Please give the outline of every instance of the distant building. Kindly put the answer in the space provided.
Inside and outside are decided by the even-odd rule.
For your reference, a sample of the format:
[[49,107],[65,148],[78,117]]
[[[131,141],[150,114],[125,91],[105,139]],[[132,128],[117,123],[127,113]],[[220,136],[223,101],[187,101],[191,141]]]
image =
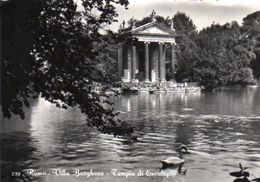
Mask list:
[[[166,26],[159,23],[155,20],[155,12],[153,11],[151,18],[151,22],[145,24],[138,27],[135,26],[135,23],[132,19],[132,26],[127,28],[124,27],[125,22],[121,26],[119,31],[121,34],[126,36],[127,41],[119,45],[118,50],[118,62],[119,78],[124,82],[137,82],[141,81],[150,82],[166,82],[166,65],[165,61],[166,55],[166,46],[170,47],[171,53],[171,59],[170,63],[171,67],[171,75],[174,76],[176,62],[174,50],[175,48],[175,39],[176,35],[172,24],[171,28],[166,27]],[[140,73],[144,74],[142,76],[143,80],[140,80]]]

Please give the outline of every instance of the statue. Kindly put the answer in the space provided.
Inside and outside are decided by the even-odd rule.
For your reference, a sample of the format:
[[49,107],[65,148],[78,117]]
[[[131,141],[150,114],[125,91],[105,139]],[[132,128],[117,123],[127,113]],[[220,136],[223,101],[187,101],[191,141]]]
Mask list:
[[171,29],[174,30],[174,23],[172,18],[171,21]]
[[121,32],[122,30],[122,24],[120,24],[118,32]]
[[154,9],[151,14],[152,20],[153,21],[155,21],[155,17],[156,13]]
[[122,25],[123,30],[125,27],[125,20],[123,20]]
[[134,18],[133,16],[130,20],[130,21],[132,25],[132,29],[135,29],[136,28],[135,23],[136,23],[134,19]]

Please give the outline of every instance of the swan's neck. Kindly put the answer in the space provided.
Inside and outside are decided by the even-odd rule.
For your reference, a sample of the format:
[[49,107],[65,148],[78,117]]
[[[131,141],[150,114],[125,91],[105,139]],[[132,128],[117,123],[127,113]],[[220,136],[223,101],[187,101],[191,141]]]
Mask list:
[[180,158],[182,159],[183,158],[183,154],[181,150],[180,149],[179,154]]

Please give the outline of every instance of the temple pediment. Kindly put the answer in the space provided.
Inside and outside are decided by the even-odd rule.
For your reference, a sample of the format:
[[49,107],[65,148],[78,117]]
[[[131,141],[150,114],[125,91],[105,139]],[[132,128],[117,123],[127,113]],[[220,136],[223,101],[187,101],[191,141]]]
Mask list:
[[167,35],[171,35],[169,33],[162,30],[157,27],[152,27],[145,29],[142,31],[137,32],[137,33],[142,34],[152,34]]
[[159,35],[166,36],[174,36],[174,31],[167,27],[163,25],[156,22],[152,22],[147,24],[146,24],[131,30],[131,33],[135,35],[139,35],[137,34],[144,35],[157,35],[161,36]]
[[171,23],[170,27],[168,27],[163,23],[159,23],[156,19],[156,12],[153,10],[150,17],[151,17],[151,22],[149,22],[140,26],[136,26],[136,19],[135,21],[133,17],[130,21],[130,25],[131,24],[129,27],[125,28],[125,21],[120,25],[119,29],[119,33],[124,34],[128,37],[131,38],[136,38],[140,41],[154,42],[171,43],[175,43],[175,39],[176,35],[173,25],[173,21],[171,21]]

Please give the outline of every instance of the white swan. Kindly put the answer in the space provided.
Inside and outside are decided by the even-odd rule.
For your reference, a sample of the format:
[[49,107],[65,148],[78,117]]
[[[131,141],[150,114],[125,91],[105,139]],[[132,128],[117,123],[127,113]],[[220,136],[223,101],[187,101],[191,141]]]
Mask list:
[[185,145],[181,145],[178,150],[179,152],[179,157],[169,157],[163,160],[161,160],[162,164],[162,168],[160,169],[165,169],[169,167],[179,167],[181,168],[185,161],[183,158],[183,153],[187,153],[187,147]]

